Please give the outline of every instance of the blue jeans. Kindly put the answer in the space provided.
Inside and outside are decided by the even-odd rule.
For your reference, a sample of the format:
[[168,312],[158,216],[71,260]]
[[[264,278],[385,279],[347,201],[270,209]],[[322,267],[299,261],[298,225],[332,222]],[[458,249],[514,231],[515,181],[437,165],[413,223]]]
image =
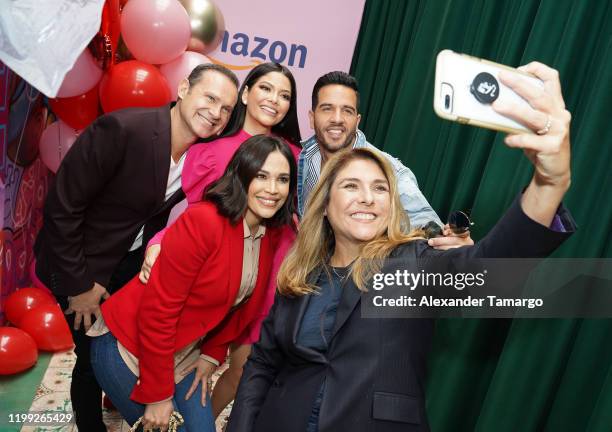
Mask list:
[[[110,332],[104,335],[93,338],[91,346],[91,362],[97,381],[127,422],[132,425],[144,414],[145,405],[132,401],[129,397],[138,378],[127,366],[119,353],[116,339]],[[175,408],[183,417],[185,422],[183,426],[177,429],[181,432],[215,432],[215,428],[210,399],[207,395],[207,402],[205,408],[201,404],[201,382],[189,400],[185,400],[185,396],[195,377],[195,370],[185,377],[175,386],[175,392],[172,400]]]

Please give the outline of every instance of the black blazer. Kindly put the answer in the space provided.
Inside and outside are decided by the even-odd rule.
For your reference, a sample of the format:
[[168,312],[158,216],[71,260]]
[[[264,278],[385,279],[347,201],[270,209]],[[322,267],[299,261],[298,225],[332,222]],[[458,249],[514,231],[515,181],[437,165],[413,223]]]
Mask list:
[[[359,305],[361,294],[350,280],[343,291],[328,352],[324,354],[296,345],[297,335],[308,301],[308,296],[290,298],[277,295],[274,305],[262,328],[260,340],[253,348],[243,374],[233,408],[227,432],[305,432],[315,397],[324,379],[325,389],[319,417],[319,432],[420,432],[429,431],[425,405],[426,362],[432,338],[434,319],[362,319]],[[478,245],[443,252],[432,249],[423,241],[416,241],[401,246],[392,253],[394,257],[416,258],[417,263],[435,256],[474,257],[538,257],[548,255],[569,236],[575,227],[570,215],[563,208],[559,211],[567,233],[554,232],[532,221],[523,213],[517,200],[502,219]],[[311,280],[315,282],[319,272],[315,272]]]
[[56,295],[77,295],[90,289],[96,281],[106,287],[114,269],[131,246],[141,226],[145,223],[144,244],[158,231],[165,226],[171,207],[185,197],[180,189],[164,203],[171,155],[170,132],[170,105],[158,108],[141,108],[121,110],[100,117],[81,134],[62,162],[45,202],[42,228],[34,246],[37,261],[36,274]]

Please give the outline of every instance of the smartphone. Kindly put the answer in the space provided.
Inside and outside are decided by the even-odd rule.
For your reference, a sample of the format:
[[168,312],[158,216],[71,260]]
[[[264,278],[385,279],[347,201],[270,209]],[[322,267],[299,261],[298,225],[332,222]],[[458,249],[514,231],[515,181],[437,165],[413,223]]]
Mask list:
[[517,122],[494,111],[491,105],[496,99],[511,101],[522,104],[528,105],[527,101],[499,81],[498,75],[500,70],[509,71],[515,73],[539,86],[543,86],[543,82],[534,76],[510,67],[464,54],[456,53],[450,50],[443,50],[437,55],[434,96],[434,110],[439,117],[457,122],[509,133],[535,133],[530,129]]

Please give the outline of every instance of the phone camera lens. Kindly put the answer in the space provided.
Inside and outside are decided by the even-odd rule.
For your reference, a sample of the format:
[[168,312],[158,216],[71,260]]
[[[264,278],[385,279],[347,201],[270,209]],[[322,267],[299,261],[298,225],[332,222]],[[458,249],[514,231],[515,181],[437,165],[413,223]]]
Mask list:
[[445,109],[448,110],[450,109],[450,95],[445,95],[444,104],[445,102]]

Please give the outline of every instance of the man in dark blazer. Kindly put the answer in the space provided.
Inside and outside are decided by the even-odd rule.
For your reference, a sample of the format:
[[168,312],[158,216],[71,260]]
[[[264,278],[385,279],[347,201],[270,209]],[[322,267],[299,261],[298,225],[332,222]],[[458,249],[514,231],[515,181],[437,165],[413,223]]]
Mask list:
[[217,135],[225,128],[237,99],[238,79],[229,69],[215,65],[199,65],[179,85],[177,103],[158,108],[136,108],[117,111],[100,117],[81,134],[63,161],[45,202],[43,224],[34,247],[37,261],[36,274],[54,293],[63,309],[73,330],[77,359],[72,378],[71,397],[78,430],[90,432],[107,431],[102,421],[101,392],[90,365],[89,340],[85,333],[100,313],[100,302],[138,273],[143,257],[143,250],[151,236],[165,226],[171,208],[185,197],[179,183],[185,152],[199,139]]

